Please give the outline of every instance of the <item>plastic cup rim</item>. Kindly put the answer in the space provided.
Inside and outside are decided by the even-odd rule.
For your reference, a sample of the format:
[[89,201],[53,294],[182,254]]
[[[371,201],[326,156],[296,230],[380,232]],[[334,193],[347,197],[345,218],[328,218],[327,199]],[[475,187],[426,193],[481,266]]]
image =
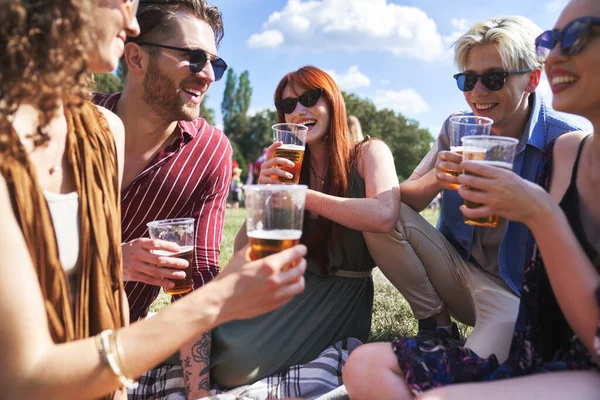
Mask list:
[[298,128],[303,131],[308,131],[308,127],[306,125],[293,123],[279,123],[272,125],[272,130],[285,131],[291,131],[288,129],[280,129],[280,127],[289,126],[293,126]]
[[[449,121],[454,124],[461,125],[473,125],[484,126],[493,125],[494,121],[490,118],[486,117],[470,115],[457,115],[449,118]],[[485,120],[487,122],[483,123],[478,123],[462,122],[459,120],[463,119],[467,119],[469,118],[481,120]]]
[[157,220],[149,222],[145,225],[149,228],[166,225],[177,225],[190,224],[190,223],[194,224],[195,222],[195,218],[171,218],[173,219]]
[[465,140],[470,141],[468,140],[473,140],[477,141],[482,140],[495,141],[508,143],[513,144],[518,144],[519,140],[515,138],[503,136],[487,135],[472,135],[470,136],[465,136],[461,138],[462,145],[465,145]]

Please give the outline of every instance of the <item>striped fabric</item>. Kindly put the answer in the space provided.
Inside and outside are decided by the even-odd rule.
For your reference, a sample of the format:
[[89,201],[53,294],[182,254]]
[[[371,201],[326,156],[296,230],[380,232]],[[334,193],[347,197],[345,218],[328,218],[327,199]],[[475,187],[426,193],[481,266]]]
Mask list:
[[[357,339],[351,337],[337,342],[320,353],[317,358],[303,365],[293,366],[277,374],[262,379],[252,384],[239,387],[228,391],[217,388],[210,390],[212,395],[201,400],[270,400],[294,398],[309,400],[348,400],[347,392],[342,384],[342,371],[349,355],[352,351],[363,343]],[[128,391],[128,400],[186,400],[182,364],[168,364],[164,363],[145,373],[138,379],[139,387]]]
[[[179,121],[181,136],[166,148],[158,153],[128,187],[122,189],[121,209],[122,237],[123,243],[142,237],[149,237],[146,222],[171,218],[194,217],[196,222],[195,254],[193,276],[193,288],[198,288],[212,280],[219,271],[218,261],[223,228],[227,197],[231,180],[232,148],[226,136],[201,118],[194,121]],[[159,287],[138,282],[126,282],[125,287],[130,307],[130,321],[133,322],[146,317],[149,307],[159,294]],[[109,94],[96,93],[92,98],[93,102],[112,111],[120,97],[121,93]]]

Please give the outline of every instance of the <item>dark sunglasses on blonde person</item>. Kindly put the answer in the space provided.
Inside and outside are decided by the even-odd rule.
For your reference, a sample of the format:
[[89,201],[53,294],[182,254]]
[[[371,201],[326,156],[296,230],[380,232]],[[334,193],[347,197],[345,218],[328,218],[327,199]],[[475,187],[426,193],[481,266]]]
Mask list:
[[596,17],[581,17],[570,22],[561,30],[548,30],[539,35],[535,40],[536,52],[541,59],[545,60],[554,47],[560,43],[560,50],[562,55],[569,56],[575,55],[583,50],[585,46],[593,36],[600,36],[600,18]]
[[473,90],[477,81],[481,78],[482,82],[487,89],[491,91],[498,91],[504,89],[505,81],[510,75],[523,74],[533,70],[530,68],[524,68],[512,71],[504,71],[490,72],[482,74],[466,73],[460,73],[453,76],[456,79],[458,88],[462,91],[467,92]]
[[193,49],[183,48],[147,42],[139,42],[138,45],[143,46],[149,46],[182,52],[189,56],[189,69],[191,73],[196,74],[200,73],[208,62],[210,62],[214,75],[216,81],[220,80],[223,76],[228,67],[224,60],[202,49]]
[[302,105],[307,108],[313,107],[318,101],[323,92],[323,89],[319,88],[311,90],[306,91],[299,96],[295,98],[289,97],[282,99],[275,103],[277,110],[285,114],[289,114],[293,113],[296,107],[298,102]]

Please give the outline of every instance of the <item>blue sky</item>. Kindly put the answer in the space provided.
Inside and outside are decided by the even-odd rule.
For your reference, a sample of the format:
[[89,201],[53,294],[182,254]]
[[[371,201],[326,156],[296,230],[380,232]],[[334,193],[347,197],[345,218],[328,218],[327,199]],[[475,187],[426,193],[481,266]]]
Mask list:
[[[244,70],[249,70],[253,92],[250,113],[266,108],[273,108],[272,101],[274,89],[283,75],[304,65],[314,65],[331,73],[342,89],[373,101],[378,108],[391,108],[416,121],[436,136],[443,121],[450,113],[467,107],[462,94],[457,88],[452,75],[457,73],[450,44],[474,23],[492,16],[522,15],[531,19],[544,30],[552,28],[566,0],[332,0],[208,0],[222,10],[225,27],[225,35],[218,53],[238,74]],[[221,125],[220,105],[224,88],[224,80],[213,84],[208,92],[207,105],[216,111],[217,125]],[[545,77],[538,91],[547,99],[551,100],[551,92]],[[579,120],[582,125],[591,126],[586,120]]]

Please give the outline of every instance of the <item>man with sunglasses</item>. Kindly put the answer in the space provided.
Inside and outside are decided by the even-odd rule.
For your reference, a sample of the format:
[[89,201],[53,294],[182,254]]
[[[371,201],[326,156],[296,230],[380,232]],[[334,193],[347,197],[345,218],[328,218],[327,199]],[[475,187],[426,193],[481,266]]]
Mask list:
[[[373,258],[408,301],[419,322],[419,337],[452,345],[460,344],[459,331],[449,316],[474,327],[465,344],[483,358],[495,353],[500,363],[507,357],[517,312],[525,264],[530,257],[529,233],[524,224],[502,221],[497,229],[466,225],[459,209],[464,200],[456,192],[457,178],[445,171],[460,171],[461,156],[450,151],[447,119],[433,147],[408,179],[401,184],[401,216],[395,231],[389,235],[365,235]],[[542,32],[534,23],[523,17],[492,18],[476,24],[455,43],[455,60],[461,72],[454,77],[472,111],[453,115],[465,114],[488,117],[493,120],[492,135],[515,137],[520,140],[513,169],[526,180],[535,181],[541,162],[542,148],[561,134],[577,129],[548,108],[536,91],[543,66],[536,54],[534,40]],[[442,191],[444,201],[436,230],[419,213]]]
[[[110,95],[96,93],[94,101],[118,114],[124,122],[126,134],[126,147],[121,209],[122,215],[123,264],[125,287],[129,302],[131,323],[145,318],[161,287],[174,285],[168,278],[181,279],[188,264],[186,260],[156,255],[156,251],[175,253],[180,250],[170,242],[149,239],[146,225],[149,221],[185,217],[195,217],[195,254],[192,264],[193,290],[198,289],[215,277],[219,270],[218,260],[222,235],[226,202],[231,179],[231,146],[224,134],[210,125],[199,115],[200,103],[211,84],[222,77],[227,67],[226,63],[216,55],[218,45],[223,36],[221,11],[202,0],[141,0],[137,14],[141,32],[137,38],[128,38],[122,62],[126,80],[123,92]],[[163,398],[176,392],[194,399],[208,395],[209,385],[208,371],[211,337],[209,333],[182,347],[180,352],[143,376],[137,389],[129,393],[129,399]]]

